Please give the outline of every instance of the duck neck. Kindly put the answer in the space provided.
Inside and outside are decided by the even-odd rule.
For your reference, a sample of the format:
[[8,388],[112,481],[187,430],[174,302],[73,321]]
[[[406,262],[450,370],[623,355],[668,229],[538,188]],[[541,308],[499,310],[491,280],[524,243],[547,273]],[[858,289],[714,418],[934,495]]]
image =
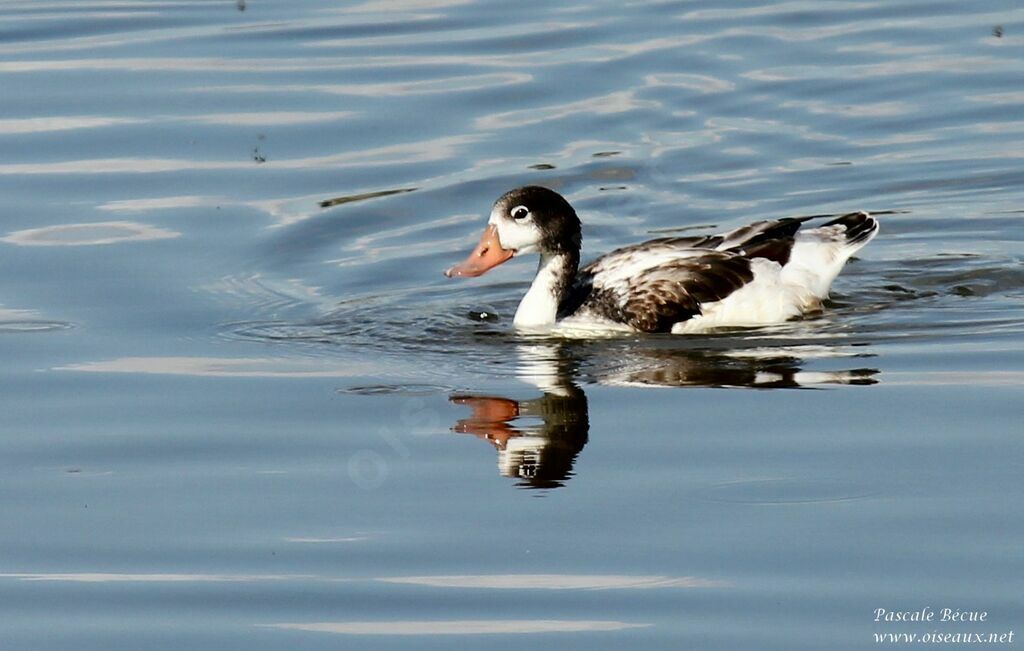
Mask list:
[[519,305],[514,320],[515,326],[522,328],[544,328],[555,324],[559,307],[569,290],[578,268],[580,254],[572,252],[559,252],[557,253],[542,253],[537,273],[531,286]]

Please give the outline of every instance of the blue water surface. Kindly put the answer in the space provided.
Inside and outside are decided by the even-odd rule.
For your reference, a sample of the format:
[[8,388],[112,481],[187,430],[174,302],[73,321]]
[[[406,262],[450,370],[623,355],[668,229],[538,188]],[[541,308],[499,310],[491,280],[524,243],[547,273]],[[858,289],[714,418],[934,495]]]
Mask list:
[[[564,2],[245,0],[4,0],[0,10],[0,647],[14,649],[521,649],[866,649],[884,634],[1001,634],[1022,629],[1023,451],[1020,422],[1024,361],[1024,10],[1014,1]],[[824,312],[782,326],[698,337],[636,336],[573,340],[516,335],[510,319],[535,267],[516,260],[478,280],[450,281],[440,272],[470,251],[497,195],[530,182],[553,187],[572,200],[584,222],[584,257],[664,233],[723,231],[757,219],[874,211],[882,232],[844,271]],[[877,610],[918,611],[987,611],[985,622],[876,622]]]

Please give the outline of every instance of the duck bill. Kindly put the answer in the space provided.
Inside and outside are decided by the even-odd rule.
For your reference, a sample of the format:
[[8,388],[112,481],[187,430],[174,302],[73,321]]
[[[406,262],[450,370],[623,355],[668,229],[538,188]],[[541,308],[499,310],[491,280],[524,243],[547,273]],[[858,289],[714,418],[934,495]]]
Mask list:
[[476,277],[505,262],[514,256],[516,251],[502,248],[496,226],[490,224],[486,229],[477,246],[465,261],[446,270],[444,274],[448,277]]

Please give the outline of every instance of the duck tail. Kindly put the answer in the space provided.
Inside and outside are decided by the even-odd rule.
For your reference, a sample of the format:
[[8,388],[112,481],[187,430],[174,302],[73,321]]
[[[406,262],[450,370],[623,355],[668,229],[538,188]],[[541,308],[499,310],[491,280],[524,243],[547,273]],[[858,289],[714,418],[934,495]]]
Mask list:
[[788,263],[783,266],[783,280],[804,288],[820,300],[826,298],[832,283],[850,257],[869,242],[879,231],[879,222],[864,211],[844,215],[815,228],[799,231]]
[[822,225],[822,229],[841,225],[844,229],[842,235],[845,240],[845,248],[849,248],[851,254],[865,245],[878,234],[879,228],[878,221],[865,211],[860,211],[841,216]]

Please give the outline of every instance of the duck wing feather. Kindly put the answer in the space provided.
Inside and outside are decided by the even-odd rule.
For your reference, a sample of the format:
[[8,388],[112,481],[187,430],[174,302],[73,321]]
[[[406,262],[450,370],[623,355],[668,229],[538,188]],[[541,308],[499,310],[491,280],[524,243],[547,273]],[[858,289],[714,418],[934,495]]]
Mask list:
[[701,304],[721,300],[754,279],[749,259],[731,252],[708,249],[691,249],[686,253],[627,274],[629,265],[590,265],[580,272],[568,299],[559,311],[564,314],[588,313],[626,324],[641,332],[669,332],[674,324],[701,314]]

